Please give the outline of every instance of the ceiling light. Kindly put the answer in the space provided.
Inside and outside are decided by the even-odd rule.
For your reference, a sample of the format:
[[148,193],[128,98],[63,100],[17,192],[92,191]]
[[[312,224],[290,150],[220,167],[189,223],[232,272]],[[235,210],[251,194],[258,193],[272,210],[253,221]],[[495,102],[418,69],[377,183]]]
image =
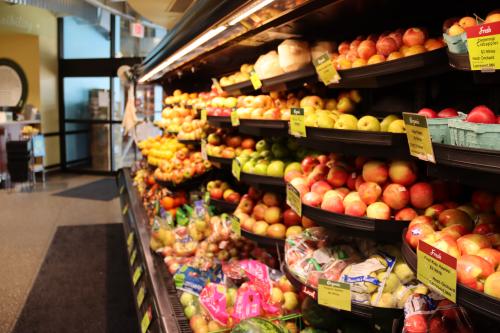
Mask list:
[[271,3],[275,1],[276,0],[264,0],[246,9],[244,9],[242,13],[238,15],[228,23],[231,26],[236,24],[254,13]]

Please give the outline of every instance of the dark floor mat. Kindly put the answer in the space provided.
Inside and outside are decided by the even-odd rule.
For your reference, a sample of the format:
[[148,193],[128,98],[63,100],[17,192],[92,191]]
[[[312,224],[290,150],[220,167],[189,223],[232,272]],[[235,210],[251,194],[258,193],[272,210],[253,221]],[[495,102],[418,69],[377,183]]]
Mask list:
[[104,201],[109,201],[113,199],[118,196],[118,192],[115,178],[106,178],[100,180],[89,183],[60,192],[54,194],[54,195],[66,197],[71,197],[83,199],[88,199]]
[[12,333],[54,333],[58,332],[73,333],[86,333],[115,332],[123,333],[139,331],[128,268],[128,264],[122,224],[104,224],[102,225],[76,226],[64,226],[58,228],[43,264],[14,329]]

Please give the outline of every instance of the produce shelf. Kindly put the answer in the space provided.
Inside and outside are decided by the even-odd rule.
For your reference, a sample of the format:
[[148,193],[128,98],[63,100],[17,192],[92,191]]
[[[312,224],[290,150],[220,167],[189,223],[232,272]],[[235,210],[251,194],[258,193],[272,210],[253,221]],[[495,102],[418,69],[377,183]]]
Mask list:
[[284,192],[286,186],[283,178],[279,177],[273,177],[249,174],[241,172],[240,177],[240,181],[256,188],[257,189],[276,191]]
[[237,204],[228,202],[224,200],[222,200],[214,199],[210,198],[210,205],[213,205],[217,210],[218,211],[222,213],[224,212],[228,213],[232,213],[237,208]]
[[409,152],[407,138],[405,134],[381,132],[362,131],[354,130],[344,130],[323,128],[307,127],[307,138],[300,138],[299,141],[301,145],[321,151],[332,151],[363,155],[364,156],[391,157],[397,156],[404,157],[409,156]]
[[207,116],[207,122],[211,125],[216,127],[227,128],[231,128],[232,126],[230,117],[214,116]]
[[249,232],[243,229],[241,229],[241,234],[242,236],[255,242],[260,245],[265,246],[277,246],[281,249],[283,248],[285,244],[285,240],[283,239],[278,239],[259,235]]
[[317,75],[315,69],[311,63],[305,67],[296,71],[291,72],[280,75],[270,78],[261,80],[262,82],[262,87],[261,89],[265,92],[269,92],[275,90],[287,90],[295,88],[302,87],[304,83],[317,81]]
[[232,162],[233,159],[227,158],[218,157],[214,156],[208,155],[208,160],[214,163],[216,163],[220,165],[220,168],[231,168]]
[[433,148],[437,164],[441,164],[483,172],[496,174],[500,174],[500,151],[470,148],[456,146],[443,144],[433,143]]
[[498,181],[499,175],[494,173],[486,172],[481,172],[479,177],[477,171],[475,170],[440,164],[427,163],[427,176],[449,181],[460,183],[466,185],[496,192],[498,191]]
[[[489,296],[481,292],[476,291],[457,282],[457,293],[456,298],[457,304],[483,315],[500,323],[500,300]],[[417,267],[417,257],[415,252],[405,240],[406,229],[404,229],[402,233],[402,244],[401,251],[404,259],[412,270],[416,273]]]
[[327,87],[334,88],[377,88],[426,77],[434,76],[451,70],[445,48],[440,49],[381,63],[350,69],[337,71],[341,78],[340,83],[331,84]]
[[391,241],[399,241],[401,233],[408,225],[410,221],[382,220],[363,217],[356,217],[348,215],[329,212],[322,209],[303,204],[302,205],[302,215],[308,217],[320,225],[330,228],[332,227],[345,230],[349,230],[349,234],[356,236],[369,236],[378,240]]
[[[149,247],[150,231],[146,224],[149,220],[137,190],[133,185],[130,169],[126,168],[120,170],[117,179],[123,218],[123,224],[129,260],[131,281],[138,318],[140,324],[148,309],[151,314],[151,322],[147,332],[156,333],[192,333],[188,321],[185,317],[171,276],[167,271],[162,259],[152,253]],[[132,278],[138,267],[142,267],[142,274],[134,286]],[[144,300],[140,307],[137,298],[140,289],[144,290]]]
[[184,190],[193,189],[199,186],[206,180],[210,178],[212,173],[211,171],[208,171],[203,174],[198,176],[197,176],[185,181],[178,184],[174,184],[173,182],[167,181],[162,181],[155,178],[156,184],[157,182],[160,186],[165,187],[172,191],[177,190]]
[[283,136],[288,136],[288,121],[282,120],[272,120],[250,119],[240,119],[240,124],[238,127],[240,133],[249,135],[258,136],[266,136],[270,137]]
[[[355,302],[351,302],[351,310],[350,314],[372,320],[381,319],[387,320],[392,319],[392,332],[401,332],[400,323],[403,318],[403,309],[374,307],[370,305],[361,304]],[[290,272],[285,264],[282,269],[287,278],[296,289],[303,292],[317,301],[317,290],[305,285]],[[350,313],[339,309],[345,314],[349,314]]]
[[234,94],[238,94],[247,93],[254,91],[253,85],[252,84],[250,80],[246,80],[246,81],[239,82],[231,85],[223,86],[222,87],[223,90],[230,93]]

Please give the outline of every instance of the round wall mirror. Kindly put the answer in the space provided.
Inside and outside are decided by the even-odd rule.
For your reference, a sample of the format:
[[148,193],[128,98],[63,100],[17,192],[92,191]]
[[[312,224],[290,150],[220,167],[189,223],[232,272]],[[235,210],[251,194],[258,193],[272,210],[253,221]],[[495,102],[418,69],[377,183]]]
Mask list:
[[28,90],[28,85],[26,76],[22,68],[15,62],[9,59],[4,58],[0,58],[0,110],[7,111],[12,111],[17,113],[21,112],[26,101]]

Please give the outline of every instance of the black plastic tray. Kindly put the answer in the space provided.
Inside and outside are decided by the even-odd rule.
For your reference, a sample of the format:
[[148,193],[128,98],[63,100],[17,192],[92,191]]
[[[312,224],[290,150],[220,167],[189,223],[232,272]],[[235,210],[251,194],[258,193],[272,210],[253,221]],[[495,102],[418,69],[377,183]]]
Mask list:
[[[387,319],[391,318],[398,321],[403,318],[403,309],[375,307],[368,305],[352,302],[351,305],[351,314],[369,319],[377,319],[375,318]],[[296,289],[300,291],[307,290],[305,293],[313,298],[317,301],[317,294],[316,290],[303,284],[303,283],[296,278],[292,272],[290,272],[285,264],[283,267],[283,272],[287,278]],[[349,313],[349,312],[342,311],[342,312]],[[395,326],[399,326],[397,323]]]
[[[484,315],[488,318],[500,322],[500,300],[489,296],[483,293],[474,290],[458,283],[457,284],[457,291],[456,300],[458,304],[466,308]],[[401,251],[404,259],[412,270],[416,273],[417,265],[417,257],[415,252],[407,243],[405,239],[406,229],[404,229],[402,233],[402,246]]]
[[212,175],[212,171],[208,171],[203,174],[198,176],[197,176],[185,181],[178,184],[174,184],[173,182],[166,181],[162,181],[155,178],[156,183],[157,183],[161,186],[166,188],[172,191],[179,190],[186,190],[193,189],[199,186]]
[[285,182],[283,178],[265,176],[249,174],[242,172],[240,174],[240,181],[247,184],[259,189],[268,190],[266,189],[273,190],[284,191],[286,186]]
[[480,172],[480,177],[476,170],[442,164],[427,163],[426,167],[427,171],[427,176],[437,178],[443,180],[461,183],[462,184],[471,186],[475,188],[480,188],[494,192],[498,192],[498,183],[499,175],[494,173],[486,172]]
[[433,148],[436,160],[437,163],[452,166],[497,174],[500,174],[500,151],[470,148],[456,146],[443,144],[433,143]]
[[262,90],[265,92],[276,90],[288,90],[299,87],[303,86],[305,82],[309,82],[316,81],[317,77],[315,69],[311,63],[305,67],[298,70],[262,80]]
[[233,159],[227,158],[218,157],[214,156],[208,155],[208,160],[214,163],[216,163],[220,164],[221,167],[227,167],[231,168]]
[[239,82],[231,85],[223,86],[222,87],[223,90],[227,92],[235,94],[235,93],[239,93],[250,92],[254,90],[253,86],[250,80],[246,80],[246,81]]
[[381,63],[350,69],[338,71],[341,78],[339,83],[329,85],[330,88],[373,88],[385,86],[429,76],[434,76],[447,71],[451,69],[448,63],[448,59],[445,48],[441,48],[436,50],[431,51],[390,61],[386,61]]
[[243,229],[241,229],[241,234],[242,236],[255,242],[260,245],[269,246],[277,246],[281,248],[283,248],[285,244],[285,240],[283,239],[278,239],[259,235],[249,232]]
[[469,58],[469,54],[468,53],[458,54],[452,53],[447,50],[447,54],[449,61],[450,66],[456,69],[460,70],[469,71],[471,70]]
[[207,122],[211,125],[217,127],[228,128],[232,128],[231,119],[232,118],[228,117],[224,116],[225,117],[219,116],[207,116]]
[[199,145],[201,144],[201,140],[187,140],[177,139],[177,141],[186,145]]
[[408,157],[409,153],[407,138],[405,134],[381,132],[362,131],[354,130],[343,130],[311,127],[307,127],[307,138],[300,138],[299,142],[304,146],[322,151],[333,151],[366,156],[389,157],[399,156]]
[[288,136],[288,121],[284,120],[272,120],[250,119],[240,119],[240,124],[238,128],[239,132],[245,134],[256,136],[263,136],[267,137],[274,136],[272,137],[281,136]]
[[210,205],[212,205],[220,212],[232,213],[237,208],[237,204],[228,202],[223,200],[213,199],[211,197],[210,201]]
[[365,236],[370,235],[371,238],[375,238],[379,240],[392,241],[399,241],[402,230],[406,228],[410,221],[382,220],[363,217],[356,217],[348,215],[329,212],[318,208],[303,204],[302,207],[302,215],[311,219],[321,225],[327,227],[331,227],[349,230],[351,234],[355,234],[361,236]]

